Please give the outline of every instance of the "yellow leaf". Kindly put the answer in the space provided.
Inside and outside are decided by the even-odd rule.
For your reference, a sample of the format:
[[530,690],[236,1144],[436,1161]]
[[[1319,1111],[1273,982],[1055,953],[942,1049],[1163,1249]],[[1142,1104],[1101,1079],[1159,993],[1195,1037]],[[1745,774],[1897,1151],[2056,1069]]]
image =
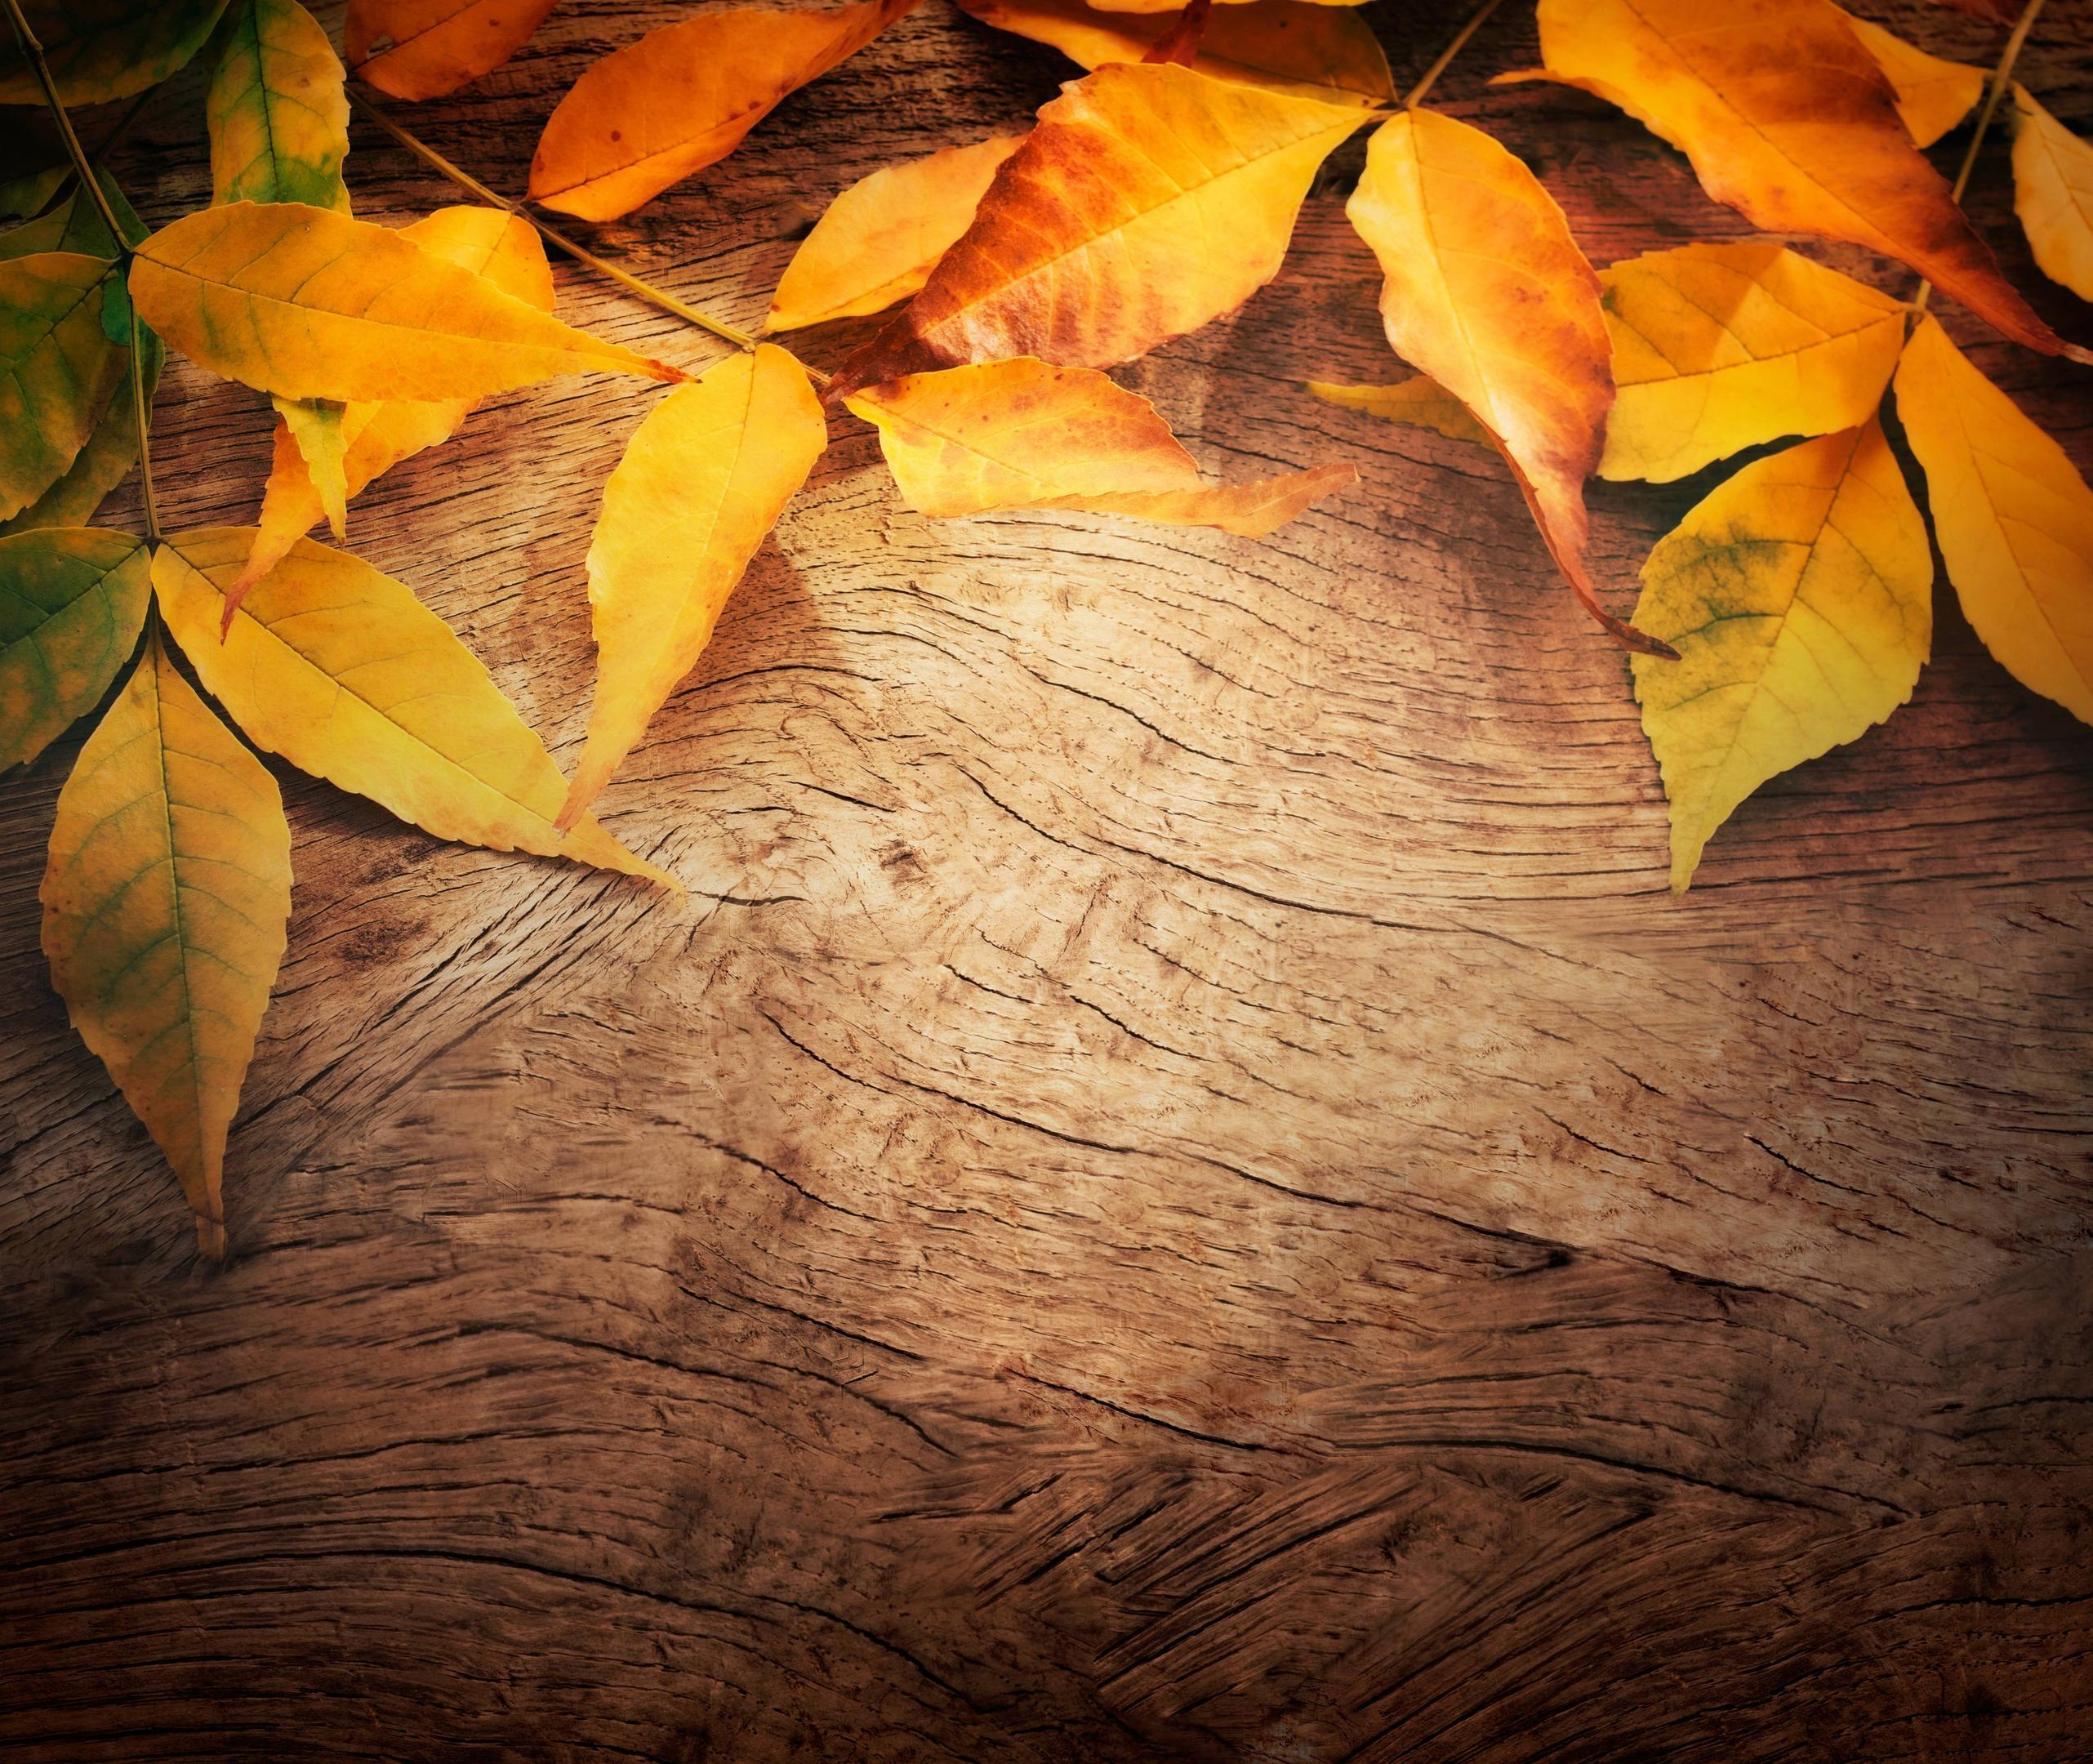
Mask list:
[[221,1183],[225,1140],[283,949],[290,902],[289,835],[275,782],[176,671],[156,637],[85,747],[60,795],[42,889],[43,947],[75,1030],[105,1067],[173,1168],[195,1218],[203,1253],[222,1255],[225,1240]]
[[1696,243],[1624,261],[1601,273],[1619,394],[1608,425],[1600,475],[1612,479],[1676,480],[1740,450],[1786,436],[1821,434],[1862,424],[1878,405],[1903,344],[1904,307],[1887,296],[1775,243]]
[[1427,375],[1419,374],[1396,384],[1356,385],[1311,381],[1305,384],[1311,393],[1330,404],[1366,412],[1391,421],[1430,429],[1450,439],[1481,444],[1497,450],[1496,439],[1470,413],[1467,407]]
[[103,529],[52,528],[0,537],[0,768],[33,761],[53,739],[100,701],[135,648],[149,596],[149,561],[142,543],[127,534]]
[[1692,510],[1645,564],[1636,622],[1677,646],[1677,662],[1637,657],[1632,662],[1645,730],[1659,761],[1671,808],[1672,889],[1689,886],[1707,841],[1741,802],[1767,779],[1859,737],[1908,699],[1930,651],[1931,560],[1924,525],[1875,418],[1863,426],[1803,443],[1745,467]]
[[1121,363],[1235,310],[1278,271],[1307,189],[1322,160],[1367,118],[1360,109],[1218,81],[1177,65],[1112,65],[1068,86],[1039,112],[1037,125],[1000,172],[966,234],[946,252],[920,295],[838,376],[840,391],[956,363],[1032,355],[1058,365],[1100,368]]
[[[1337,103],[1388,103],[1396,96],[1386,56],[1369,24],[1349,7],[1308,3],[1308,0],[1250,0],[1250,3],[1225,5],[1211,15],[1191,68],[1209,76]],[[1137,13],[1102,11],[1075,0],[959,0],[963,10],[989,25],[1050,45],[1087,69],[1112,62],[1141,62],[1172,23],[1169,11]]]
[[732,591],[791,496],[801,487],[826,443],[826,417],[803,368],[784,350],[763,344],[752,355],[735,355],[667,398],[637,428],[607,483],[587,561],[599,659],[597,680],[583,756],[558,818],[566,826],[595,798],[676,684],[696,664]]
[[107,262],[78,252],[47,251],[0,262],[0,519],[11,518],[40,497],[69,469],[127,369],[127,354],[109,341],[101,317]]
[[1365,173],[1347,205],[1347,215],[1379,261],[1384,279],[1380,304],[1385,332],[1395,351],[1461,401],[1503,449],[1561,571],[1594,617],[1621,641],[1635,644],[1637,634],[1599,606],[1581,559],[1588,529],[1582,483],[1596,465],[1614,390],[1597,278],[1571,236],[1563,212],[1525,166],[1486,134],[1436,111],[1401,113],[1378,128],[1369,143]]
[[1953,199],[1947,184],[1915,146],[1895,108],[1894,90],[1841,11],[1828,0],[1736,0],[1715,9],[1702,0],[1540,0],[1541,42],[1547,68],[1607,97],[1686,153],[1704,189],[1769,230],[1801,232],[1850,242],[1900,260],[2015,340],[2045,352],[2093,359],[2056,336],[2008,283]]
[[1897,110],[1917,147],[1930,145],[1963,121],[1982,95],[1986,76],[1981,69],[1934,56],[1871,21],[1846,13],[1846,19],[1862,45],[1892,84]]
[[501,65],[532,34],[551,10],[555,0],[350,0],[345,30],[345,53],[358,77],[377,89],[403,99],[421,100],[447,94]]
[[862,0],[862,3],[828,9],[710,8],[655,31],[593,63],[557,106],[538,144],[531,169],[529,196],[548,207],[595,221],[627,214],[672,185],[724,158],[786,96],[834,69],[912,7],[917,0]]
[[1354,467],[1334,464],[1245,484],[1207,486],[1193,460],[1149,402],[1093,371],[1056,368],[1031,358],[1019,358],[910,376],[859,390],[846,400],[851,412],[878,427],[884,456],[909,506],[933,518],[956,518],[999,509],[1067,509],[1125,515],[1173,524],[1205,525],[1253,537],[1264,536],[1336,488],[1357,482]]
[[[23,0],[22,10],[44,53],[61,102],[69,106],[93,105],[131,96],[166,78],[185,64],[208,40],[226,0]],[[0,17],[0,104],[42,105],[45,100],[41,87],[5,19]]]
[[[548,314],[554,307],[554,284],[539,236],[524,220],[491,208],[462,204],[439,210],[402,230],[422,249],[491,281],[502,291]],[[448,438],[473,408],[473,399],[436,402],[361,402],[345,406],[341,421],[344,503],[396,464]],[[252,554],[228,597],[227,619],[247,590],[326,514],[325,502],[287,423],[280,421]]]
[[292,400],[278,396],[273,401],[283,430],[290,435],[330,527],[336,537],[345,537],[347,489],[345,457],[344,404],[326,400]]
[[2037,263],[2045,274],[2086,300],[2093,301],[2093,145],[2064,127],[2024,89],[2015,85],[2015,131],[2013,158],[2016,209]]
[[1895,380],[1897,410],[1908,442],[1925,473],[1935,537],[1965,616],[1995,658],[2025,685],[2093,724],[2093,493],[2060,447],[1957,350],[1935,319],[1922,322],[1906,347]]
[[221,589],[233,581],[253,541],[251,529],[214,528],[171,536],[155,555],[153,581],[163,617],[204,684],[252,741],[307,772],[369,798],[438,837],[492,848],[559,856],[674,884],[673,880],[628,851],[591,820],[563,839],[552,824],[565,788],[558,768],[477,659],[406,587],[354,557],[303,541],[255,587],[220,639]]
[[287,398],[351,400],[475,399],[560,374],[616,371],[671,382],[684,378],[678,371],[568,326],[394,231],[308,205],[238,203],[203,209],[149,236],[135,257],[129,284],[140,314],[169,344],[220,375]]
[[341,170],[349,147],[347,104],[342,70],[325,32],[296,0],[235,0],[206,97],[214,202],[303,203],[347,212],[349,200]]
[[967,146],[951,148],[871,173],[835,198],[796,252],[778,286],[764,327],[773,332],[880,311],[919,291],[946,250],[965,232],[998,167],[1015,151],[1022,137],[999,136]]

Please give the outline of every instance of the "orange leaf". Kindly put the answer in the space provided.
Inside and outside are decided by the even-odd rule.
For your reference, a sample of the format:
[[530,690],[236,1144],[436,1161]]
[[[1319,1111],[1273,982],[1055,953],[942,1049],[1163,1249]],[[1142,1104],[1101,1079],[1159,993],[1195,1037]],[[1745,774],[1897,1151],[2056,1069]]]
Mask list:
[[1111,65],[1073,83],[1040,110],[1037,126],[998,172],[968,232],[948,251],[916,299],[838,377],[840,391],[956,363],[1032,355],[1058,365],[1103,368],[1129,360],[1236,309],[1278,271],[1308,185],[1325,158],[1366,118],[1360,109],[1227,82],[1174,65]]
[[1262,537],[1333,490],[1358,481],[1350,464],[1330,465],[1247,483],[1214,487],[1202,483],[1196,464],[1149,402],[1093,371],[1056,368],[1029,357],[916,375],[863,390],[846,400],[850,411],[879,427],[882,450],[904,498],[918,512],[936,518],[960,517],[998,509],[1054,508],[1124,514],[1168,523],[1211,526],[1248,537]]
[[406,100],[421,100],[447,94],[501,65],[531,36],[550,12],[556,0],[350,0],[344,33],[346,58],[356,75],[377,89]]
[[1564,213],[1526,166],[1486,134],[1436,111],[1399,114],[1376,131],[1347,215],[1379,260],[1384,278],[1380,310],[1391,346],[1466,406],[1503,451],[1562,572],[1596,620],[1630,647],[1649,648],[1629,627],[1600,607],[1581,560],[1588,529],[1582,483],[1596,466],[1614,390],[1598,278],[1572,238]]
[[1549,70],[1609,98],[1686,154],[1705,189],[1769,230],[1801,232],[1854,243],[1902,261],[2012,338],[2044,352],[2093,360],[2055,335],[2006,281],[1954,202],[1944,180],[1915,147],[1897,111],[1895,91],[1846,19],[1828,0],[1735,0],[1712,8],[1703,0],[1540,0],[1541,43]]
[[540,140],[531,170],[529,195],[548,207],[595,221],[627,214],[672,185],[724,158],[786,96],[832,69],[913,7],[916,0],[862,0],[862,3],[829,10],[710,9],[650,33],[591,65],[555,109]]
[[1213,0],[1191,0],[1141,58],[1144,63],[1194,66],[1209,24]]

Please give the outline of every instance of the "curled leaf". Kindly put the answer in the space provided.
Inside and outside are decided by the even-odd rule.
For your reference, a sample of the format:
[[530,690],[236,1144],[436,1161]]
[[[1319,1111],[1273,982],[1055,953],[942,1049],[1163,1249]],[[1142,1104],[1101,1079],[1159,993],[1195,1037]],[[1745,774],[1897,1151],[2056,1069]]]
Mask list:
[[220,36],[221,47],[206,96],[214,202],[303,203],[347,212],[350,203],[341,172],[350,145],[344,73],[324,31],[296,0],[236,0]]
[[1955,347],[1935,319],[1922,320],[1908,344],[1895,378],[1897,413],[1925,474],[1935,537],[1963,612],[1993,657],[2028,688],[2060,703],[2082,721],[2093,723],[2093,493],[2064,451]]
[[[1386,103],[1396,95],[1385,53],[1369,24],[1350,7],[1311,3],[1311,0],[1249,0],[1249,3],[1223,5],[1210,16],[1191,67],[1210,77],[1338,103]],[[1142,62],[1170,26],[1167,13],[1107,11],[1074,0],[958,0],[963,10],[984,24],[1050,45],[1089,70],[1111,62]]]
[[102,529],[55,528],[0,537],[0,768],[29,762],[105,693],[136,644],[149,596],[149,560],[141,542],[127,534]]
[[42,946],[74,1028],[104,1064],[173,1168],[195,1218],[203,1253],[220,1256],[226,1245],[221,1179],[226,1138],[283,949],[290,902],[289,834],[275,782],[180,677],[155,636],[122,692],[87,742],[59,798],[42,887]]
[[1953,199],[1947,184],[1915,146],[1895,109],[1895,91],[1842,13],[1828,0],[1739,0],[1713,11],[1700,0],[1540,0],[1541,41],[1548,69],[1613,100],[1687,154],[1704,189],[1765,228],[1845,240],[1900,260],[2011,338],[2043,352],[2093,359],[2058,338],[2008,283]]
[[709,9],[653,32],[592,64],[561,101],[546,125],[533,158],[528,189],[532,200],[590,220],[608,220],[630,212],[672,185],[724,158],[787,95],[827,73],[914,7],[917,0],[864,0],[830,10]]
[[956,363],[1032,355],[1058,365],[1102,368],[1126,361],[1236,309],[1278,271],[1311,180],[1324,159],[1366,118],[1360,109],[1219,81],[1175,65],[1110,65],[1067,87],[1038,113],[1038,124],[1000,169],[969,229],[946,254],[915,300],[838,377],[842,390]]
[[1339,407],[1363,412],[1392,421],[1429,429],[1450,439],[1481,444],[1498,450],[1496,438],[1471,414],[1467,406],[1427,375],[1418,373],[1405,381],[1390,385],[1347,385],[1309,381],[1306,389],[1321,400]]
[[2086,300],[2093,301],[2093,145],[2065,127],[2025,90],[2015,85],[2015,141],[2013,154],[2016,210],[2037,263],[2045,274]]
[[253,542],[249,529],[215,528],[171,536],[156,554],[152,571],[157,599],[167,625],[205,685],[252,741],[305,771],[370,799],[438,837],[490,848],[557,856],[675,885],[670,877],[630,852],[590,819],[563,838],[552,823],[565,790],[559,768],[474,656],[407,587],[354,557],[303,541],[252,590],[220,639],[222,590],[232,582]]
[[[185,64],[208,41],[226,0],[21,0],[22,11],[43,51],[61,103],[71,106],[97,104],[131,96],[166,78]],[[0,19],[0,104],[40,105],[45,101],[41,87],[5,20]]]
[[109,341],[101,321],[108,262],[75,252],[45,251],[0,262],[0,519],[11,519],[44,494],[70,468],[127,369],[128,354]]
[[282,431],[289,436],[330,528],[336,537],[345,537],[347,489],[345,455],[345,404],[328,400],[293,400],[278,397],[274,400]]
[[1659,764],[1671,810],[1672,889],[1689,886],[1707,841],[1741,802],[1767,779],[1859,737],[1908,699],[1930,651],[1931,560],[1924,525],[1876,420],[1860,427],[1807,442],[1748,466],[1697,505],[1650,555],[1636,622],[1677,646],[1677,662],[1632,659],[1644,727]]
[[131,292],[143,318],[171,345],[220,375],[286,398],[366,401],[474,399],[563,373],[615,371],[672,382],[684,377],[676,370],[564,324],[394,231],[308,205],[239,203],[193,212],[154,234],[140,247],[131,274]]
[[1571,237],[1563,212],[1525,165],[1484,132],[1434,111],[1402,112],[1377,129],[1347,216],[1378,259],[1384,278],[1380,305],[1384,328],[1394,350],[1460,400],[1503,449],[1560,570],[1592,616],[1621,642],[1641,645],[1641,637],[1599,605],[1581,559],[1588,528],[1582,485],[1596,464],[1614,390],[1596,277]]
[[358,77],[377,89],[405,100],[421,100],[447,94],[501,66],[528,39],[551,11],[555,0],[350,0],[344,38],[347,56]]
[[1354,467],[1338,463],[1239,485],[1204,484],[1196,464],[1149,402],[1093,371],[1058,368],[1027,357],[917,375],[862,390],[846,400],[850,411],[878,427],[883,453],[909,506],[933,518],[955,518],[1000,509],[1065,509],[1121,514],[1173,524],[1204,525],[1258,538],[1296,517],[1329,492],[1357,482]]
[[674,688],[695,664],[749,562],[826,445],[826,419],[803,368],[784,350],[763,344],[752,354],[732,357],[662,401],[637,428],[608,483],[587,560],[599,670],[584,753],[558,818],[563,828],[594,800]]
[[1878,405],[1903,345],[1904,307],[1885,294],[1779,246],[1761,242],[1693,244],[1629,259],[1601,272],[1618,390],[1599,471],[1606,479],[1670,482],[1745,448],[1786,436],[1820,434],[1863,424]]
[[880,311],[919,291],[946,250],[965,232],[999,166],[1015,151],[1022,137],[1000,136],[969,145],[951,148],[871,173],[838,195],[802,243],[779,283],[764,327],[773,332]]

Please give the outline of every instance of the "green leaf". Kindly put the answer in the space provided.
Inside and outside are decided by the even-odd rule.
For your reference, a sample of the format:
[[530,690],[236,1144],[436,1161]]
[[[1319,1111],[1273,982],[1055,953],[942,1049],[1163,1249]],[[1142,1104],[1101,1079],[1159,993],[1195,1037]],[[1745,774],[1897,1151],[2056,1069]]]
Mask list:
[[150,595],[149,557],[142,542],[128,534],[103,529],[57,528],[0,537],[0,768],[28,763],[100,699],[136,646]]
[[215,202],[297,202],[347,212],[350,204],[341,170],[349,145],[345,74],[324,31],[296,0],[235,0],[220,34],[220,50],[206,99]]
[[0,262],[0,519],[11,519],[43,494],[71,467],[127,369],[127,355],[104,332],[101,317],[105,261],[79,253],[46,252]]
[[[128,96],[163,80],[184,65],[208,41],[226,0],[21,0],[23,12],[43,51],[61,101],[69,105],[91,105]],[[0,104],[42,105],[45,97],[33,69],[16,43],[11,29],[0,29]]]
[[[67,471],[33,502],[11,519],[0,523],[0,535],[55,527],[82,527],[90,523],[105,500],[130,473],[138,457],[136,406],[128,386],[119,382],[89,437]],[[145,399],[149,411],[162,368],[164,352],[156,335],[140,323]]]
[[[0,234],[0,260],[11,260],[36,253],[55,251],[79,253],[114,261],[120,254],[97,206],[77,185],[60,201],[22,225]],[[116,183],[105,172],[99,172],[97,180],[130,245],[144,240],[148,231]]]
[[176,671],[156,634],[126,686],[87,742],[59,798],[42,887],[42,944],[74,1028],[105,1066],[179,1177],[206,1254],[221,1254],[225,1243],[221,1186],[225,1141],[283,951],[290,903],[289,835],[275,782]]

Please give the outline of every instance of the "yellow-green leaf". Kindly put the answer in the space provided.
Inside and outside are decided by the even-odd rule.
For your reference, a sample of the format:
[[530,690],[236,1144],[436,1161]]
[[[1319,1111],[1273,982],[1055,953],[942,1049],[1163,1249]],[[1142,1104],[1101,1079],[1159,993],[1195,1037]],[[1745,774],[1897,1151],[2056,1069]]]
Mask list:
[[966,146],[951,148],[868,175],[837,196],[798,250],[778,285],[764,327],[774,332],[883,310],[920,289],[944,252],[966,231],[999,167],[1018,149],[1022,137],[1000,136]]
[[1887,296],[1775,243],[1695,243],[1623,261],[1601,273],[1618,391],[1599,470],[1606,479],[1672,481],[1739,451],[1789,435],[1815,435],[1860,425],[1878,406],[1902,345],[1904,308]]
[[2013,157],[2016,209],[2037,263],[2046,275],[2087,301],[2093,301],[2093,145],[2067,129],[2024,89],[2015,84],[2015,135]]
[[195,1218],[203,1253],[222,1254],[225,1236],[221,1185],[225,1141],[285,943],[291,884],[288,831],[275,782],[186,684],[154,638],[120,696],[87,742],[60,796],[42,890],[43,947],[74,1028],[105,1065],[174,1169]]
[[1968,621],[1994,657],[2028,688],[2061,704],[2082,721],[2093,723],[2093,493],[2064,451],[1956,348],[1935,320],[1926,318],[1907,345],[1895,380],[1897,410],[1908,442],[1925,472],[1935,532],[1947,571]]
[[752,354],[732,357],[660,403],[636,429],[607,486],[587,559],[599,670],[585,751],[559,819],[567,826],[595,798],[676,684],[695,664],[748,563],[826,445],[826,419],[803,368],[785,350],[764,344]]
[[204,208],[154,233],[140,248],[131,273],[131,292],[141,316],[171,345],[221,376],[292,399],[439,400],[477,398],[560,374],[614,371],[674,383],[685,377],[679,371],[568,326],[394,231],[308,205],[239,203]]
[[136,646],[149,596],[149,560],[141,542],[127,533],[91,528],[50,528],[0,537],[0,768],[29,762],[100,699]]
[[355,558],[303,540],[249,593],[220,640],[223,591],[236,578],[255,538],[252,528],[207,528],[171,536],[155,555],[153,574],[157,598],[168,626],[204,684],[252,741],[307,772],[367,797],[437,836],[492,848],[563,857],[675,884],[588,820],[563,839],[552,824],[565,791],[559,768],[474,656],[407,587]]
[[327,523],[336,537],[345,537],[347,485],[345,457],[345,404],[330,400],[292,400],[278,396],[272,402],[300,457]]
[[[226,0],[22,0],[22,10],[45,55],[61,101],[69,105],[93,105],[127,96],[166,78],[185,64],[207,42]],[[3,20],[0,20],[0,104],[41,105],[46,100],[32,68]]]
[[1908,699],[1930,651],[1931,564],[1925,527],[1877,421],[1802,443],[1746,466],[1694,508],[1645,564],[1636,623],[1678,649],[1677,662],[1637,656],[1632,662],[1645,730],[1659,761],[1671,809],[1671,886],[1681,892],[1690,884],[1707,841],[1739,804],[1767,779],[1859,737]]
[[878,427],[884,456],[910,506],[932,518],[959,518],[996,510],[1061,509],[1124,515],[1172,524],[1211,526],[1248,537],[1261,537],[1297,517],[1319,498],[1357,480],[1349,464],[1329,465],[1245,483],[1213,486],[1203,482],[1196,463],[1148,401],[1093,370],[1059,368],[1022,357],[913,376],[861,390],[846,400],[850,411]]
[[341,170],[350,145],[344,72],[325,32],[296,0],[236,0],[219,37],[221,47],[205,100],[215,202],[301,203],[347,212],[350,201]]
[[1425,374],[1417,374],[1403,381],[1386,385],[1353,385],[1307,381],[1305,389],[1326,403],[1377,416],[1385,420],[1432,430],[1450,439],[1481,444],[1496,451],[1496,439],[1471,414],[1465,405]]
[[[42,252],[76,252],[111,261],[119,252],[96,204],[76,187],[62,199],[20,225],[0,234],[0,259],[13,259]],[[129,244],[144,238],[146,231],[120,189],[106,172],[98,174],[98,182]]]
[[42,495],[70,468],[126,369],[127,357],[105,335],[101,316],[105,261],[78,252],[44,252],[0,262],[0,519],[11,519]]

